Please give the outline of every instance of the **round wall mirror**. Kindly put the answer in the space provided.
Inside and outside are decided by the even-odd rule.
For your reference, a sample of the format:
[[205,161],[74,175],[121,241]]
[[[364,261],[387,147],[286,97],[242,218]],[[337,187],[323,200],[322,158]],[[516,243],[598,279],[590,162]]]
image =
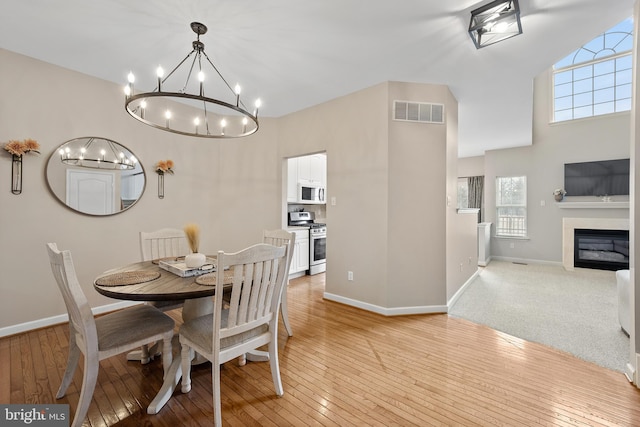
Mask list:
[[71,209],[84,214],[98,216],[113,215],[129,209],[140,199],[144,191],[146,182],[144,169],[130,150],[115,141],[99,137],[83,137],[68,141],[59,146],[50,156],[46,169],[46,178],[51,191],[59,201]]

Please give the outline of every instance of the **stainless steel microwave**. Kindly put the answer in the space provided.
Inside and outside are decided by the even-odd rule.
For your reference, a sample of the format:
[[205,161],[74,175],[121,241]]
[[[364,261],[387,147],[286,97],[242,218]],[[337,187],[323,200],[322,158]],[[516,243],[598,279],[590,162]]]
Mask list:
[[298,203],[313,203],[322,204],[326,203],[325,200],[325,189],[319,182],[304,180],[298,180]]

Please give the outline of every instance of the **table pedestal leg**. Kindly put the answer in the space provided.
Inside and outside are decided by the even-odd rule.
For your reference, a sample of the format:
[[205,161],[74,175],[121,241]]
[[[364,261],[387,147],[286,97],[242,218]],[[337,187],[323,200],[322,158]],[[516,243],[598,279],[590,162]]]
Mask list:
[[[164,378],[163,385],[147,409],[147,414],[157,414],[168,401],[171,397],[179,382],[182,376],[181,363],[181,357],[174,357],[170,366]],[[178,336],[175,335],[173,341],[174,347],[178,341]],[[181,354],[178,351],[178,356]]]

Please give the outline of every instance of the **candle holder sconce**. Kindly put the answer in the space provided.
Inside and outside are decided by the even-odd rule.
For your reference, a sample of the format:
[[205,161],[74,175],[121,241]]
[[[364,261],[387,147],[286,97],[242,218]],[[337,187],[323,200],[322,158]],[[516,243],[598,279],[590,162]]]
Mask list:
[[11,194],[18,195],[22,193],[23,161],[23,155],[31,152],[34,153],[39,154],[40,145],[35,140],[29,139],[22,140],[24,141],[12,140],[4,144],[4,149],[11,154],[12,158],[11,179]]
[[158,198],[163,200],[164,196],[164,179],[165,173],[174,174],[173,168],[175,163],[171,160],[161,160],[156,163],[155,168],[158,175]]
[[12,165],[11,192],[16,195],[21,194],[22,190],[22,157],[14,154],[12,157]]
[[162,171],[158,171],[158,198],[163,199],[164,197],[164,172]]

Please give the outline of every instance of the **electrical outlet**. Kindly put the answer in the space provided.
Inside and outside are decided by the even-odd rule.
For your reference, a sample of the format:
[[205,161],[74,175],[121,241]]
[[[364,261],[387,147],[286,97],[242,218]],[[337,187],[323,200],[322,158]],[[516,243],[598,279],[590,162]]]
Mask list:
[[331,197],[331,204],[332,206],[336,206],[337,202],[337,200],[335,196],[333,197]]
[[515,243],[511,242],[513,243],[510,243],[510,248],[513,249],[515,248]]
[[460,266],[460,270],[462,273],[463,269],[463,264],[461,261]]
[[348,271],[348,279],[349,281],[353,281],[354,280],[353,277],[353,273],[352,271]]

